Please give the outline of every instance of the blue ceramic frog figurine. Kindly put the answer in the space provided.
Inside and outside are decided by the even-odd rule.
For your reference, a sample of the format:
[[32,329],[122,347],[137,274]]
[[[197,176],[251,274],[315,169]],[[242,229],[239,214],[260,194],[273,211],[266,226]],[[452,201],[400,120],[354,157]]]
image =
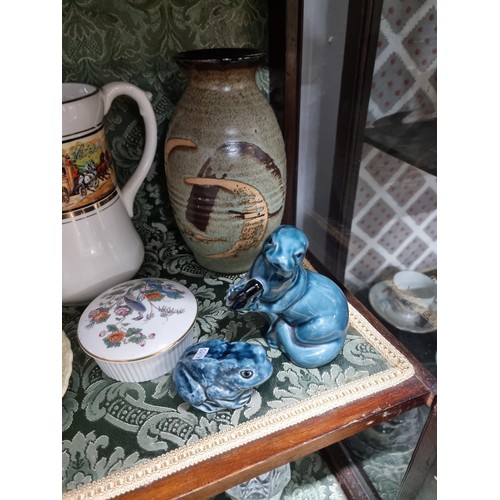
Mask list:
[[268,344],[272,347],[278,348],[296,365],[307,368],[315,368],[331,362],[341,351],[345,341],[349,319],[348,303],[342,290],[331,280],[325,276],[305,269],[302,264],[308,245],[308,240],[305,234],[295,226],[281,225],[264,242],[262,249],[246,275],[228,289],[226,293],[226,306],[240,312],[257,312],[266,315],[271,323],[266,336]]
[[220,340],[210,340],[192,345],[183,352],[173,371],[173,380],[179,395],[192,406],[208,413],[239,408],[247,404],[250,400],[255,388],[269,379],[272,373],[272,364],[267,357],[264,347],[244,342],[228,342]]

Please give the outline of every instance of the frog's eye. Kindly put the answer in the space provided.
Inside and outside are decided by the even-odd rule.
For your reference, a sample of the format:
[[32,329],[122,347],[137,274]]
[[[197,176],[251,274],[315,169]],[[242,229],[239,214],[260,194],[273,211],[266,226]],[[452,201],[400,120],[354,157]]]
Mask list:
[[240,374],[243,378],[248,379],[252,377],[254,372],[251,370],[242,370],[241,369]]

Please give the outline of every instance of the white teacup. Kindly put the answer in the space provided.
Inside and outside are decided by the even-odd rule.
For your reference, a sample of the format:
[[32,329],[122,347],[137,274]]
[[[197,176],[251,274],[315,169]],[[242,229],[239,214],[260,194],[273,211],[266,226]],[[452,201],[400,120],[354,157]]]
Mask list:
[[430,307],[436,299],[437,293],[437,282],[425,274],[415,271],[398,271],[393,278],[393,283],[395,287],[401,294],[405,298],[412,302],[424,307]]
[[[86,304],[111,286],[132,278],[140,268],[144,255],[143,243],[132,222],[134,199],[153,162],[157,144],[157,129],[155,115],[148,96],[144,91],[127,82],[112,82],[100,88],[84,83],[64,83],[62,88],[62,304]],[[136,101],[145,124],[145,145],[141,159],[132,176],[124,186],[119,187],[103,126],[103,120],[115,98],[120,95],[127,95]]]

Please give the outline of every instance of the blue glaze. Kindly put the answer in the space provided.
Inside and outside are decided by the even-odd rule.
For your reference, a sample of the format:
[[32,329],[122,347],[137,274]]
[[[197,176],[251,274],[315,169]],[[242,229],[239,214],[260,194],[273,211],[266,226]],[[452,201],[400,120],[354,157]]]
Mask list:
[[224,410],[240,408],[249,402],[255,388],[268,380],[272,373],[272,364],[268,359],[264,348],[259,345],[255,345],[244,342],[228,342],[220,340],[211,340],[192,345],[182,354],[173,371],[173,380],[179,395],[192,406],[208,413]]
[[312,368],[324,365],[336,358],[341,351],[345,341],[349,319],[348,303],[343,292],[332,280],[321,274],[304,269],[302,264],[308,245],[308,240],[305,234],[295,226],[281,225],[265,241],[261,251],[246,276],[230,287],[226,293],[226,302],[227,306],[240,312],[257,312],[266,315],[271,323],[266,335],[269,346],[281,349],[292,362],[301,367]]

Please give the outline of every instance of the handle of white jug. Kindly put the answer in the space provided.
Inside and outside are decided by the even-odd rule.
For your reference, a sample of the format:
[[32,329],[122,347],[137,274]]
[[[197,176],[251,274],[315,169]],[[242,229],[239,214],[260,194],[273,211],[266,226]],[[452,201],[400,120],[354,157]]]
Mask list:
[[138,104],[140,113],[144,121],[145,129],[145,140],[143,152],[141,159],[133,174],[121,190],[121,199],[126,209],[129,216],[133,218],[133,208],[134,200],[138,190],[150,169],[155,156],[157,144],[157,126],[154,111],[150,100],[151,94],[144,91],[132,84],[125,82],[112,82],[103,86],[102,89],[104,104],[104,114],[107,114],[114,99],[120,95],[125,95],[135,100]]

